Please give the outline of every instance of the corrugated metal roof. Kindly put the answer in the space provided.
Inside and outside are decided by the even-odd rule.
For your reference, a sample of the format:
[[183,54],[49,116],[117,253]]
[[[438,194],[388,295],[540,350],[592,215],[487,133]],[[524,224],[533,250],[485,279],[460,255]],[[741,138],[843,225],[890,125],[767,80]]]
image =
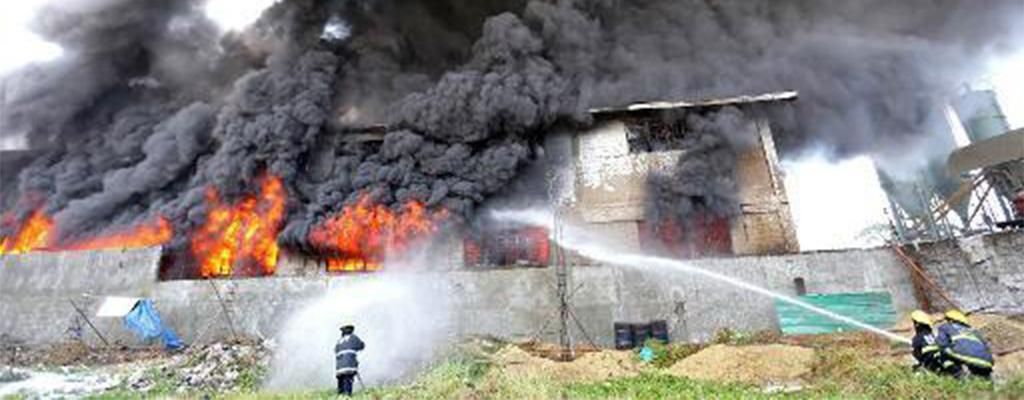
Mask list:
[[1018,129],[999,136],[980,141],[954,151],[949,157],[946,171],[953,177],[965,172],[984,167],[993,166],[1016,160],[1024,160],[1024,129]]
[[792,101],[798,99],[798,92],[794,91],[787,91],[783,92],[779,92],[756,95],[746,95],[727,98],[702,100],[698,101],[678,101],[674,102],[664,101],[636,103],[623,107],[615,107],[595,108],[588,110],[592,114],[622,113],[650,111],[710,107],[721,107],[735,105],[743,105],[770,102]]

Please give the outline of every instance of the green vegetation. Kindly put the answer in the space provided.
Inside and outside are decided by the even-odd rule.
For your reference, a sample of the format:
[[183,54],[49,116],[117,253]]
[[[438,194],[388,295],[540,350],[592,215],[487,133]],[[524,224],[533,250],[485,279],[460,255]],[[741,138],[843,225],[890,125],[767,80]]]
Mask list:
[[[960,398],[1011,399],[1024,397],[1024,376],[994,389],[985,382],[973,380],[962,382],[949,378],[926,374],[915,374],[904,366],[890,363],[865,362],[865,357],[846,349],[827,354],[820,359],[808,386],[787,391],[767,390],[751,385],[696,381],[672,376],[658,370],[635,377],[591,383],[561,383],[546,379],[519,379],[488,372],[483,366],[468,359],[454,359],[440,364],[411,384],[404,386],[373,389],[357,393],[356,399],[428,399],[449,398],[472,399],[551,399],[558,398],[581,399],[685,399],[704,398],[727,399],[873,399]],[[236,394],[219,397],[227,399],[325,399],[334,397],[330,391],[283,394]]]
[[654,353],[654,359],[652,363],[656,368],[666,368],[670,367],[679,361],[699,351],[705,347],[701,345],[685,343],[675,344],[664,344],[657,340],[652,339],[645,342],[646,346],[652,349]]
[[[905,365],[885,355],[890,350],[868,341],[860,341],[854,336],[842,345],[810,344],[818,349],[817,359],[803,386],[765,388],[747,384],[700,381],[669,375],[667,367],[703,348],[697,345],[648,343],[656,355],[653,367],[638,376],[584,383],[560,381],[551,376],[540,374],[525,376],[506,373],[487,356],[492,352],[464,352],[434,366],[412,383],[357,391],[356,399],[431,399],[446,398],[469,399],[602,399],[680,399],[703,398],[728,399],[893,399],[914,398],[1003,399],[1024,398],[1024,375],[994,387],[980,380],[957,381],[951,378],[913,372]],[[145,373],[153,388],[145,394],[145,398],[205,398],[234,400],[249,399],[331,399],[336,397],[330,387],[319,391],[296,393],[259,392],[258,383],[265,372],[261,369],[246,370],[235,393],[176,392],[178,387],[171,373],[155,369]],[[755,335],[735,335],[724,333],[715,338],[717,343],[759,343],[769,340]],[[125,386],[93,399],[144,398],[143,394]]]

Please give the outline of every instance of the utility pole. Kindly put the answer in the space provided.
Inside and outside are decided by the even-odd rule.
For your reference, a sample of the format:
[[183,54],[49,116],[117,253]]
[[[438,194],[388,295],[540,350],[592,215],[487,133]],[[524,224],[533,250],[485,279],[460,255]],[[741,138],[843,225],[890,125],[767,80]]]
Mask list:
[[569,269],[564,256],[564,251],[558,243],[562,237],[561,207],[557,206],[552,214],[553,218],[553,223],[554,251],[553,261],[555,265],[556,273],[556,288],[559,305],[559,341],[561,348],[560,360],[564,361],[570,361],[575,358],[572,340],[569,329],[569,324],[571,316],[571,312],[569,300]]
[[[558,330],[560,353],[558,357],[559,361],[571,361],[576,358],[575,345],[572,335],[572,324],[576,327],[581,335],[596,349],[596,345],[573,310],[572,297],[579,287],[570,291],[571,271],[569,263],[565,255],[565,251],[560,244],[563,238],[563,233],[566,205],[559,193],[566,178],[556,171],[549,174],[547,179],[548,183],[549,204],[552,208],[552,232],[548,232],[552,239],[548,245],[553,247],[553,253],[548,257],[555,270],[556,286],[556,295],[558,303]],[[538,334],[543,333],[550,320],[541,329]]]

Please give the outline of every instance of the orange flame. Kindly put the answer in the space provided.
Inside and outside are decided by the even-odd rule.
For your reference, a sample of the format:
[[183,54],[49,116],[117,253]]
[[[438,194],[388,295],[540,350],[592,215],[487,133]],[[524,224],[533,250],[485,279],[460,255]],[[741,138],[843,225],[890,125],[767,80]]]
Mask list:
[[380,270],[386,257],[390,255],[403,253],[416,242],[427,237],[436,231],[438,222],[448,216],[444,210],[431,212],[421,203],[414,201],[407,202],[400,211],[396,212],[385,206],[372,203],[369,197],[364,195],[356,204],[347,206],[339,213],[311,231],[309,235],[310,242],[319,248],[324,249],[334,255],[327,259],[327,270],[333,272],[370,271]]
[[45,248],[48,245],[54,226],[53,222],[40,208],[32,213],[29,217],[18,229],[13,236],[4,238],[0,243],[0,255],[5,254],[21,254]]
[[166,218],[158,217],[153,223],[140,225],[131,229],[95,238],[88,239],[61,247],[67,250],[88,250],[149,247],[161,245],[171,240],[173,236],[173,228],[171,224]]
[[272,176],[267,176],[260,179],[260,196],[248,196],[233,205],[223,203],[216,189],[208,187],[206,195],[210,209],[205,223],[193,235],[191,242],[193,256],[199,267],[200,275],[205,278],[236,275],[269,275],[274,273],[278,259],[277,235],[285,215],[286,208],[286,191],[280,179]]
[[[164,217],[159,217],[153,225],[143,225],[108,235],[100,236],[66,244],[57,243],[57,228],[53,220],[40,209],[36,209],[30,216],[18,229],[13,236],[0,239],[0,254],[21,254],[34,251],[55,250],[93,250],[123,248],[134,248],[156,246],[165,243],[173,237],[173,229],[170,223]],[[12,217],[4,223],[13,224]]]

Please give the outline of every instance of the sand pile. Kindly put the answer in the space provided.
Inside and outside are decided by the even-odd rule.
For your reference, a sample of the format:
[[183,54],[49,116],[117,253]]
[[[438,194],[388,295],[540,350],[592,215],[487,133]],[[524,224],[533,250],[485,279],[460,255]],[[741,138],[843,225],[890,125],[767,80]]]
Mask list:
[[670,374],[694,379],[737,382],[757,384],[774,383],[792,383],[810,372],[815,359],[814,350],[796,346],[774,344],[772,345],[738,346],[714,345],[680,361],[669,369]]
[[997,358],[995,366],[995,370],[996,374],[1003,377],[1018,376],[1024,375],[1024,351],[1018,351]]
[[548,377],[556,380],[570,382],[591,382],[617,378],[637,376],[644,367],[632,352],[626,351],[602,351],[585,353],[575,360],[570,362],[559,362],[533,355],[517,346],[508,346],[494,354],[492,359],[499,368],[501,373],[522,377]]

